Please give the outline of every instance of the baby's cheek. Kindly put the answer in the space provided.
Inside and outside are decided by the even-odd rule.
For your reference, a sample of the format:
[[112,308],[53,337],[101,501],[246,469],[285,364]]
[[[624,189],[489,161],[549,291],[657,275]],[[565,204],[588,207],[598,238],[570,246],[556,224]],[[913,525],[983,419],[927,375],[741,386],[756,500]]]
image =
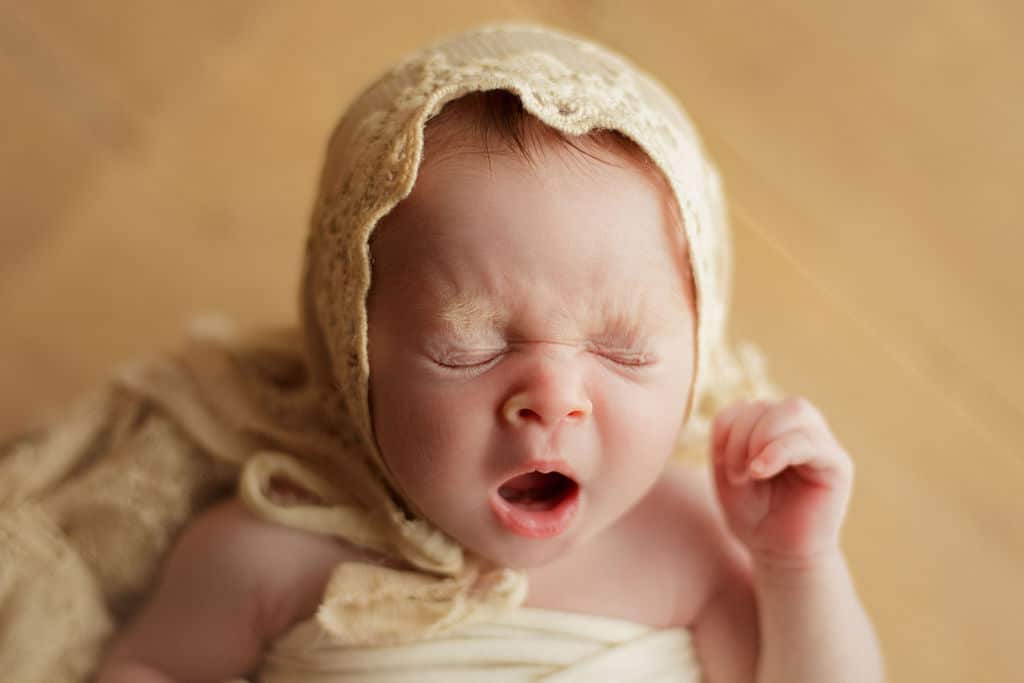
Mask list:
[[380,422],[380,427],[388,429],[391,433],[378,435],[381,443],[392,445],[393,455],[413,453],[420,459],[434,467],[442,465],[447,453],[462,446],[479,425],[483,408],[470,392],[438,387],[437,383],[418,380],[409,380],[403,390],[394,392],[394,405],[387,407],[389,419]]
[[647,386],[618,391],[613,401],[604,412],[612,416],[605,429],[614,441],[631,449],[642,450],[645,457],[658,458],[662,452],[672,452],[682,424],[685,410],[684,388],[669,389]]

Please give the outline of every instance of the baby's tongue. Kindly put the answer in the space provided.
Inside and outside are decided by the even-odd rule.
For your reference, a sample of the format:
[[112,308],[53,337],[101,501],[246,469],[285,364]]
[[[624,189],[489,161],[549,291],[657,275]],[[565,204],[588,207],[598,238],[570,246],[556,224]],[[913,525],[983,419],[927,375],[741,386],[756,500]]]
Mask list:
[[572,481],[563,475],[556,473],[548,473],[532,472],[509,479],[499,489],[499,494],[508,502],[519,507],[532,510],[545,510],[554,508],[563,498],[573,485]]

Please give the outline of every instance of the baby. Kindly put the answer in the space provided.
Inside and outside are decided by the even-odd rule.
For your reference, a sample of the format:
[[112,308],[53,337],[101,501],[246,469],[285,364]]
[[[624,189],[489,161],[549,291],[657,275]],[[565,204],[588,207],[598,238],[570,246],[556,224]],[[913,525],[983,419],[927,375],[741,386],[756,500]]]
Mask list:
[[[239,496],[212,506],[191,522],[175,543],[152,595],[104,656],[99,682],[223,681],[247,675],[262,681],[423,680],[541,680],[569,670],[581,680],[876,681],[882,678],[879,650],[838,546],[854,468],[818,410],[805,399],[735,401],[715,412],[706,469],[685,465],[672,457],[709,403],[722,367],[727,235],[717,200],[717,183],[684,116],[652,80],[598,47],[539,28],[494,27],[455,38],[407,60],[357,101],[332,140],[307,255],[304,324],[310,374],[321,378],[321,407],[339,421],[350,462],[332,470],[293,444],[293,459],[265,453],[262,485],[248,485],[245,468]],[[647,643],[641,653],[604,661],[516,664],[498,658],[475,670],[468,654],[442,676],[420,660],[402,676],[392,665],[426,643],[451,642],[454,653],[470,653],[480,637],[495,651],[530,617],[551,625],[586,617],[609,634],[601,646]],[[524,649],[544,651],[542,638]]]

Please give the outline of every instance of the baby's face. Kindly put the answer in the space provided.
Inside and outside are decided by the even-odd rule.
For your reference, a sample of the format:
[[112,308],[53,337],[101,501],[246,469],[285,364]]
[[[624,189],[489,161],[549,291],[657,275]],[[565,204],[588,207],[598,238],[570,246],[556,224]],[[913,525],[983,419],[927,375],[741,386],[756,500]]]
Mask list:
[[467,154],[427,164],[421,172],[413,193],[383,221],[375,238],[373,288],[369,303],[372,412],[378,445],[402,493],[422,514],[470,550],[507,567],[539,567],[607,529],[650,490],[675,447],[692,381],[694,350],[694,315],[684,246],[657,185],[627,161],[603,164],[557,149],[545,149],[532,169],[518,158]]

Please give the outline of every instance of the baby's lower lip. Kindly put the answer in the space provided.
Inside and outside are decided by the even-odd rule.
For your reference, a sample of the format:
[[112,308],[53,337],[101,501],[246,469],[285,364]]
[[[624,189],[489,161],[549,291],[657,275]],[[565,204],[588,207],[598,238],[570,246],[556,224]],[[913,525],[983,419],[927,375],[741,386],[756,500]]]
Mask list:
[[579,508],[579,487],[575,486],[552,509],[530,509],[509,502],[496,492],[491,497],[491,508],[500,523],[512,533],[528,538],[540,539],[554,537],[566,531],[571,524]]

